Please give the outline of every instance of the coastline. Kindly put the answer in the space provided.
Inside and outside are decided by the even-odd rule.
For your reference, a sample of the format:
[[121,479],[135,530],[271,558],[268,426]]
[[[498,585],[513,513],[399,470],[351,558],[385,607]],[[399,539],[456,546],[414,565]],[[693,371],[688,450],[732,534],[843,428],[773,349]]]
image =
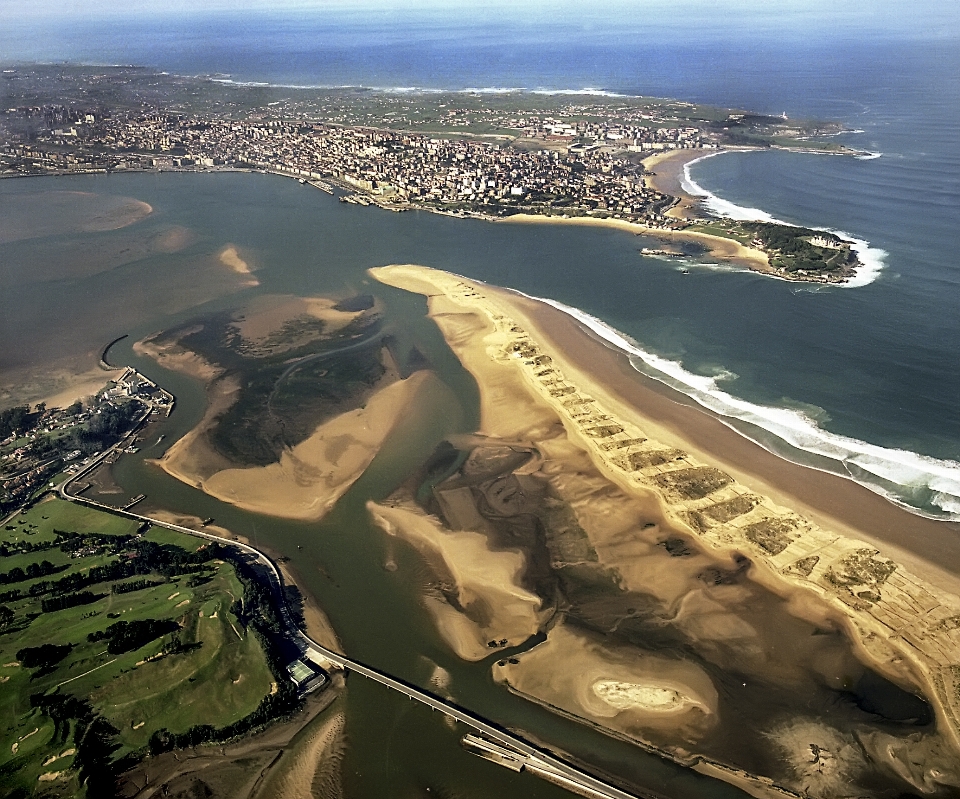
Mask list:
[[[484,213],[453,210],[407,202],[397,203],[360,189],[356,186],[329,175],[325,179],[342,191],[361,195],[364,204],[395,212],[417,210],[455,218],[472,218],[497,223],[577,224],[616,228],[669,242],[687,242],[701,246],[709,256],[720,261],[739,265],[769,277],[792,282],[858,287],[870,283],[877,268],[875,264],[862,262],[854,269],[868,271],[869,279],[863,281],[855,275],[831,280],[818,274],[809,276],[779,271],[771,267],[767,253],[755,247],[747,246],[733,238],[698,231],[678,230],[608,217],[562,216],[522,212],[508,216],[497,216]],[[695,220],[700,218],[705,197],[690,194],[683,186],[684,168],[691,163],[726,152],[747,152],[765,149],[746,146],[722,146],[715,149],[693,148],[657,152],[642,161],[646,169],[657,168],[656,173],[643,177],[646,185],[674,199],[662,216],[676,220]],[[221,166],[193,168],[117,170],[122,173],[179,172],[204,173],[233,172],[269,174],[300,180],[301,174],[283,166]],[[220,255],[220,263],[238,274],[248,275],[245,286],[259,285],[259,281],[231,244]],[[863,157],[863,152],[855,150],[826,151],[776,146],[771,149],[795,152]],[[111,173],[112,170],[91,169],[23,175],[4,175],[0,177],[35,177]],[[853,239],[855,251],[865,247],[867,243]],[[321,188],[308,180],[306,185]],[[848,239],[850,235],[839,233]]]
[[[471,312],[490,320],[496,333],[455,342],[455,352],[466,353],[484,396],[483,368],[500,375],[509,365],[521,374],[531,398],[552,406],[570,435],[610,480],[628,492],[655,492],[669,519],[710,551],[731,556],[739,553],[751,559],[750,579],[789,600],[793,613],[810,621],[819,618],[842,627],[859,660],[901,685],[922,692],[935,709],[939,729],[955,751],[960,749],[960,713],[955,696],[960,650],[960,614],[960,526],[912,515],[852,481],[787,462],[766,451],[703,410],[679,403],[670,390],[636,372],[623,353],[615,351],[567,315],[534,299],[423,267],[393,266],[372,272],[382,282],[430,296],[431,316]],[[696,469],[719,470],[734,480],[715,492],[721,505],[742,496],[758,500],[743,517],[702,523],[713,502],[709,496],[695,502],[679,501],[657,479],[674,468],[627,471],[600,443],[612,436],[632,436],[649,453],[651,447],[677,447]],[[618,433],[589,433],[569,409],[572,404],[590,408],[589,418],[606,420]],[[550,390],[534,373],[532,355],[514,353],[542,353],[564,377],[549,377]],[[745,533],[759,524],[777,534],[790,527],[777,546]],[[884,578],[870,581],[879,568]]]
[[547,224],[613,228],[643,236],[648,236],[669,241],[684,241],[704,246],[713,258],[742,265],[752,270],[772,276],[778,277],[769,266],[767,255],[758,249],[747,247],[734,240],[704,233],[651,227],[629,221],[607,218],[546,216],[531,214],[516,214],[495,221],[500,224]]
[[684,219],[699,216],[695,212],[703,198],[689,194],[683,187],[684,171],[687,165],[725,152],[747,150],[752,148],[738,148],[722,147],[716,149],[706,150],[702,148],[674,150],[658,153],[642,160],[643,165],[649,174],[645,178],[646,185],[659,192],[677,198],[678,202],[665,215],[669,217]]

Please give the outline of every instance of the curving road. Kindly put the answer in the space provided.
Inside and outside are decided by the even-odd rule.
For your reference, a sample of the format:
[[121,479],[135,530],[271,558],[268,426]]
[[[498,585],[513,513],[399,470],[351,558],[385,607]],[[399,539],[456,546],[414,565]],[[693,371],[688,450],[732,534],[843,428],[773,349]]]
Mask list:
[[278,568],[269,556],[250,545],[210,533],[159,520],[69,493],[70,485],[97,467],[114,449],[124,446],[122,442],[105,452],[60,485],[58,492],[61,499],[95,508],[102,511],[219,543],[251,557],[265,572],[289,638],[299,647],[304,656],[322,668],[334,666],[357,673],[446,715],[481,733],[486,737],[521,755],[530,769],[583,795],[600,799],[638,799],[638,795],[626,792],[591,775],[471,712],[395,677],[326,648],[312,639],[298,627],[291,615],[285,599],[283,580]]

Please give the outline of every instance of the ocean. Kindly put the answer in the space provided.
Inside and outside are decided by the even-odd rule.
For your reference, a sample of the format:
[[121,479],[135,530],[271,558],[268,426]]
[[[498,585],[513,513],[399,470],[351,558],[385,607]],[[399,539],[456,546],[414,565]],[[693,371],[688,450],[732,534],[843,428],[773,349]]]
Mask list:
[[855,240],[866,267],[849,288],[800,286],[716,266],[698,265],[677,287],[652,274],[641,258],[626,271],[617,264],[583,264],[604,281],[531,268],[504,275],[491,264],[468,273],[571,307],[632,354],[637,367],[727,417],[733,426],[785,457],[845,474],[924,514],[960,520],[960,240],[957,211],[960,206],[960,26],[955,12],[922,8],[908,24],[884,4],[855,4],[843,15],[790,6],[774,19],[747,3],[735,19],[694,3],[637,7],[628,3],[550,16],[534,3],[527,14],[502,8],[502,16],[468,7],[455,14],[438,7],[333,7],[322,11],[259,11],[91,20],[12,20],[0,38],[7,59],[144,64],[172,72],[243,82],[317,86],[367,86],[395,90],[570,91],[671,97],[804,118],[836,118],[849,130],[837,140],[870,155],[832,157],[783,152],[729,153],[690,165],[686,180],[715,213],[741,218],[770,219],[838,231]]
[[[377,293],[396,335],[416,342],[452,387],[460,406],[415,421],[422,435],[395,442],[320,525],[257,517],[215,500],[143,463],[153,450],[120,459],[113,473],[128,495],[159,496],[167,509],[208,518],[290,557],[308,591],[327,612],[350,654],[424,686],[439,667],[449,672],[456,701],[582,758],[662,797],[731,799],[744,793],[680,768],[512,696],[491,682],[488,667],[465,664],[452,654],[422,613],[416,557],[396,551],[368,521],[364,502],[385,497],[455,424],[474,430],[479,413],[475,389],[426,319],[423,299],[365,282],[368,266],[415,261],[521,291],[559,305],[630,356],[634,366],[721,414],[731,425],[785,457],[848,475],[924,514],[960,519],[960,269],[957,210],[960,206],[960,29],[912,18],[910,31],[869,15],[722,18],[678,13],[533,25],[430,14],[322,14],[210,14],[178,19],[11,21],[0,12],[1,58],[144,64],[177,73],[283,85],[364,85],[395,89],[578,91],[668,96],[798,117],[838,118],[850,131],[839,140],[875,156],[858,158],[779,152],[728,153],[693,163],[686,178],[716,212],[840,230],[857,240],[870,265],[853,287],[801,285],[727,267],[642,257],[644,241],[613,229],[491,224],[417,212],[397,214],[353,206],[276,176],[236,174],[91,175],[34,181],[0,181],[0,207],[22,193],[54,188],[137,197],[155,208],[143,223],[96,237],[59,236],[34,245],[4,244],[0,257],[18,268],[0,271],[6,303],[0,329],[7,350],[40,359],[61,351],[98,353],[108,340],[129,332],[110,358],[135,365],[177,394],[178,408],[165,429],[168,443],[197,423],[205,403],[203,387],[132,353],[131,341],[199,315],[237,306],[259,293]],[[463,753],[457,735],[435,714],[352,678],[347,698],[346,795],[562,796],[561,790],[527,775],[514,775]],[[260,287],[224,290],[214,254],[230,241],[255,260]],[[128,263],[121,258],[134,237],[186,230],[184,250]],[[98,263],[117,262],[101,272],[48,275],[64,252],[82,252]],[[776,709],[759,689],[740,705],[764,720]],[[736,675],[716,674],[724,696],[740,696]],[[398,574],[382,568],[388,555],[402,561]]]

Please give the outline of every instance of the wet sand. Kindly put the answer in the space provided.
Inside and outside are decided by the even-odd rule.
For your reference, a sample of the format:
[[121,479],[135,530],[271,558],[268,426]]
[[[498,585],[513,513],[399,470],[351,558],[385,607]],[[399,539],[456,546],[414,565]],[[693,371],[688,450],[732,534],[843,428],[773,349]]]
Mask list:
[[[338,757],[336,750],[340,743],[338,713],[326,711],[344,691],[343,676],[334,674],[331,687],[307,697],[305,708],[289,719],[275,722],[262,731],[219,746],[204,746],[170,752],[145,759],[118,779],[118,795],[126,799],[168,796],[205,796],[211,799],[272,799],[286,795],[272,789],[276,781],[281,781],[288,787],[302,791],[311,766],[322,766],[326,756]],[[335,781],[330,787],[340,789]]]
[[635,649],[616,649],[599,636],[560,624],[551,630],[548,640],[523,655],[516,664],[501,660],[493,669],[494,679],[507,684],[513,691],[630,735],[648,734],[658,728],[666,728],[691,740],[716,723],[717,694],[708,675],[695,665],[679,660],[638,653]]
[[116,379],[122,374],[123,370],[119,369],[109,371],[98,368],[79,374],[65,375],[63,379],[65,387],[45,397],[41,401],[45,403],[48,408],[67,407],[77,400],[83,400],[93,397],[106,386],[109,381]]
[[245,286],[255,286],[259,285],[259,280],[252,276],[252,269],[248,261],[243,258],[235,245],[230,244],[223,248],[218,255],[219,262],[237,274],[250,276],[244,283]]
[[5,208],[0,220],[0,244],[4,243],[67,233],[96,232],[116,230],[133,224],[150,215],[154,209],[147,203],[130,197],[75,191],[42,191],[37,193],[17,195],[17,202]]
[[317,784],[324,799],[339,799],[342,795],[340,765],[345,747],[344,730],[346,719],[344,711],[340,710],[313,723],[306,728],[293,740],[255,794],[256,799],[312,799],[315,795],[313,785]]
[[518,585],[524,558],[519,551],[491,551],[484,535],[469,531],[445,531],[438,520],[420,511],[414,503],[380,504],[369,502],[368,508],[375,522],[390,535],[398,536],[417,548],[445,584],[446,591],[455,595],[459,611],[439,597],[426,596],[425,603],[443,637],[461,658],[472,661],[482,660],[491,653],[490,641],[504,642],[497,646],[516,646],[537,632],[544,618],[539,597]]
[[488,320],[486,334],[448,338],[451,345],[477,379],[483,395],[499,393],[505,369],[512,369],[536,404],[550,406],[571,440],[587,454],[603,475],[631,497],[653,496],[673,528],[685,530],[709,551],[726,556],[748,556],[751,580],[790,600],[791,613],[810,622],[842,627],[861,660],[903,686],[922,691],[936,709],[939,730],[959,749],[955,682],[960,656],[960,578],[960,534],[956,527],[909,514],[851,481],[795,465],[773,456],[705,413],[678,402],[667,391],[636,374],[622,354],[610,350],[569,317],[544,304],[434,270],[404,266],[371,270],[380,281],[428,295],[431,313],[445,334],[456,312]]
[[[278,461],[261,467],[239,467],[215,450],[208,435],[236,400],[240,390],[238,378],[179,344],[180,339],[201,328],[180,330],[176,341],[157,334],[134,344],[134,351],[152,358],[165,367],[206,382],[207,408],[200,422],[153,463],[172,476],[219,499],[251,511],[298,520],[319,520],[363,473],[403,414],[408,412],[420,398],[436,388],[437,379],[433,372],[420,371],[401,381],[391,374],[362,406],[334,417],[316,427],[306,439],[282,452]],[[274,355],[302,342],[295,336],[285,335],[274,341],[275,333],[307,317],[324,322],[323,331],[306,330],[308,340],[335,333],[366,312],[340,312],[329,298],[298,298],[286,295],[269,295],[256,300],[233,322],[248,356]],[[239,254],[230,246],[220,256],[235,269]]]
[[[269,344],[272,333],[292,323],[305,318],[321,320],[324,324],[323,335],[329,336],[338,332],[366,312],[362,311],[353,312],[336,310],[336,300],[323,297],[298,297],[291,295],[261,295],[250,302],[233,325],[243,339],[246,346],[265,350],[272,354],[282,350],[279,346]],[[297,340],[284,343],[284,349],[292,349],[298,344]]]
[[704,233],[650,227],[625,220],[609,218],[548,216],[527,214],[517,214],[497,221],[498,224],[551,224],[614,228],[644,236],[649,236],[671,242],[688,242],[705,247],[713,258],[742,265],[759,272],[771,272],[767,256],[762,251],[745,246],[734,240]]
[[162,340],[162,334],[157,334],[135,343],[132,348],[137,355],[150,357],[164,368],[184,374],[206,383],[207,407],[199,423],[170,447],[159,460],[147,461],[158,466],[175,478],[200,489],[204,479],[232,465],[229,461],[214,450],[207,441],[207,433],[216,423],[218,418],[235,402],[239,389],[239,384],[234,378],[223,376],[223,371],[200,356],[182,347],[176,342]]
[[251,511],[284,518],[315,521],[323,517],[336,502],[363,473],[403,414],[408,412],[419,396],[434,389],[438,378],[431,372],[421,370],[405,380],[398,381],[375,393],[364,407],[340,415],[320,425],[306,440],[282,453],[279,462],[260,467],[238,468],[222,468],[211,474],[204,474],[210,464],[206,445],[196,445],[217,414],[212,403],[200,425],[173,447],[158,463],[165,471],[217,498]]

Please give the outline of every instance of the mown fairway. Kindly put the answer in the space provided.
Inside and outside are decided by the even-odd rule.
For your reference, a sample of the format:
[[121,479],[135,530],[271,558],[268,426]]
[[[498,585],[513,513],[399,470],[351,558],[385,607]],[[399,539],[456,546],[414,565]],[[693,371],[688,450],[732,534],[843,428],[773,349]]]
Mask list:
[[[136,534],[136,523],[57,500],[49,500],[6,523],[0,533],[0,572],[9,575],[11,570],[46,561],[56,569],[55,573],[0,585],[0,593],[18,590],[21,595],[1,602],[10,611],[0,632],[0,795],[28,795],[36,792],[67,797],[79,791],[74,763],[73,720],[58,725],[31,701],[31,695],[65,693],[86,701],[119,731],[114,760],[144,747],[158,728],[180,733],[200,723],[221,727],[252,713],[272,688],[273,678],[258,640],[238,623],[229,608],[244,592],[231,565],[215,559],[202,564],[202,570],[166,577],[156,572],[84,586],[97,597],[94,602],[51,612],[42,612],[41,603],[51,592],[29,596],[33,585],[89,573],[89,569],[132,557],[130,548],[115,545],[116,536]],[[157,637],[130,651],[110,653],[108,638],[90,642],[87,635],[104,631],[114,623],[142,620],[174,621],[181,629]],[[204,545],[196,539],[165,530],[150,530],[142,540],[194,552]],[[18,652],[46,644],[62,647],[53,662],[31,668],[18,662]],[[82,547],[54,544],[56,532],[105,535],[84,539]],[[147,586],[124,593],[114,593],[114,586],[142,582]],[[33,551],[9,554],[27,544]]]

